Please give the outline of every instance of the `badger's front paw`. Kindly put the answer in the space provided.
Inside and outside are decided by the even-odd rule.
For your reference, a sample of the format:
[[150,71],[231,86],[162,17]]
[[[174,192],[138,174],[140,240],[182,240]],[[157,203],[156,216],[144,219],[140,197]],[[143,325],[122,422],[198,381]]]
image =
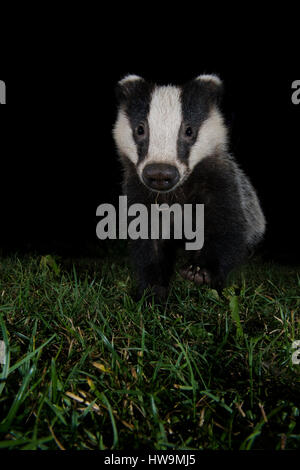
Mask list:
[[211,285],[212,281],[211,274],[209,270],[205,268],[200,268],[199,266],[191,265],[189,266],[184,268],[179,271],[181,275],[183,278],[193,282],[197,285],[201,285],[205,284],[207,285]]
[[214,274],[211,270],[204,267],[202,268],[196,265],[190,265],[183,268],[179,271],[183,278],[193,282],[198,286],[205,285],[217,290],[220,293],[224,287],[225,283],[225,277],[219,272]]

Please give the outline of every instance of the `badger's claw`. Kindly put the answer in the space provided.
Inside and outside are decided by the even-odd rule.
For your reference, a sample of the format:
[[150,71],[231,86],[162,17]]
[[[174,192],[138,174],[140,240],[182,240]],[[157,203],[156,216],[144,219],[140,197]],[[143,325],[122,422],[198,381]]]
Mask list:
[[197,266],[190,265],[189,267],[181,269],[179,272],[183,278],[193,282],[197,285],[210,285],[211,283],[211,276],[209,271],[205,268],[201,268]]
[[203,285],[201,284],[211,285],[211,276],[208,270],[204,268],[202,269],[201,269],[197,272],[196,273],[194,279],[194,283],[197,285]]

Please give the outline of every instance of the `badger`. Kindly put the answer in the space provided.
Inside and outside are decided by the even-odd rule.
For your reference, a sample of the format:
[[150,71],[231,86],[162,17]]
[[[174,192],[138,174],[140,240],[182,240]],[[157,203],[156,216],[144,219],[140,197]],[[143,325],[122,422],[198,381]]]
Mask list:
[[[228,273],[243,262],[263,238],[266,222],[255,190],[229,150],[228,129],[221,111],[221,100],[223,93],[223,82],[216,74],[203,74],[182,85],[157,85],[131,73],[117,83],[116,92],[118,104],[116,121],[113,130],[114,141],[124,170],[123,185],[123,194],[127,196],[129,204],[141,203],[149,207],[157,202],[167,204],[205,204],[204,244],[200,250],[186,252],[186,261],[180,272],[184,278],[198,285],[207,285],[219,291],[225,287]],[[137,297],[141,298],[147,289],[157,303],[165,302],[180,242],[174,239],[166,240],[160,238],[129,240],[129,250],[137,282]]]

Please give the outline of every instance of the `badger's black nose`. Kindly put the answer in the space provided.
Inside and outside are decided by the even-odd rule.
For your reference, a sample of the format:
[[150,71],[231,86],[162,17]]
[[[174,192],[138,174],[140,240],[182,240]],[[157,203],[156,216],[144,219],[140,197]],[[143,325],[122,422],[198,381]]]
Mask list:
[[142,175],[144,183],[150,188],[159,191],[165,191],[169,190],[176,185],[179,180],[179,173],[176,167],[169,164],[159,163],[145,165]]

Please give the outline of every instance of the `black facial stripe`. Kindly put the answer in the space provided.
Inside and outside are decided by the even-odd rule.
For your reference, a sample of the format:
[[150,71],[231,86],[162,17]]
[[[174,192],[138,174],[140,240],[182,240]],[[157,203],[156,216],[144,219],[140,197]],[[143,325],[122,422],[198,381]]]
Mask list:
[[[147,119],[149,114],[151,98],[154,87],[154,85],[143,80],[137,80],[134,84],[130,93],[125,102],[124,107],[127,116],[131,125],[133,138],[136,144],[139,162],[143,160],[147,155],[149,144],[149,131]],[[136,131],[141,122],[144,126],[145,130],[145,134],[142,138],[138,136]]]
[[[215,96],[212,92],[208,83],[200,80],[193,80],[183,86],[181,92],[181,100],[183,121],[179,133],[177,143],[177,150],[179,159],[186,163],[189,157],[191,148],[197,139],[198,133],[201,126],[208,117],[211,108],[215,100]],[[185,131],[188,125],[193,129],[193,134],[191,138],[186,138]]]

